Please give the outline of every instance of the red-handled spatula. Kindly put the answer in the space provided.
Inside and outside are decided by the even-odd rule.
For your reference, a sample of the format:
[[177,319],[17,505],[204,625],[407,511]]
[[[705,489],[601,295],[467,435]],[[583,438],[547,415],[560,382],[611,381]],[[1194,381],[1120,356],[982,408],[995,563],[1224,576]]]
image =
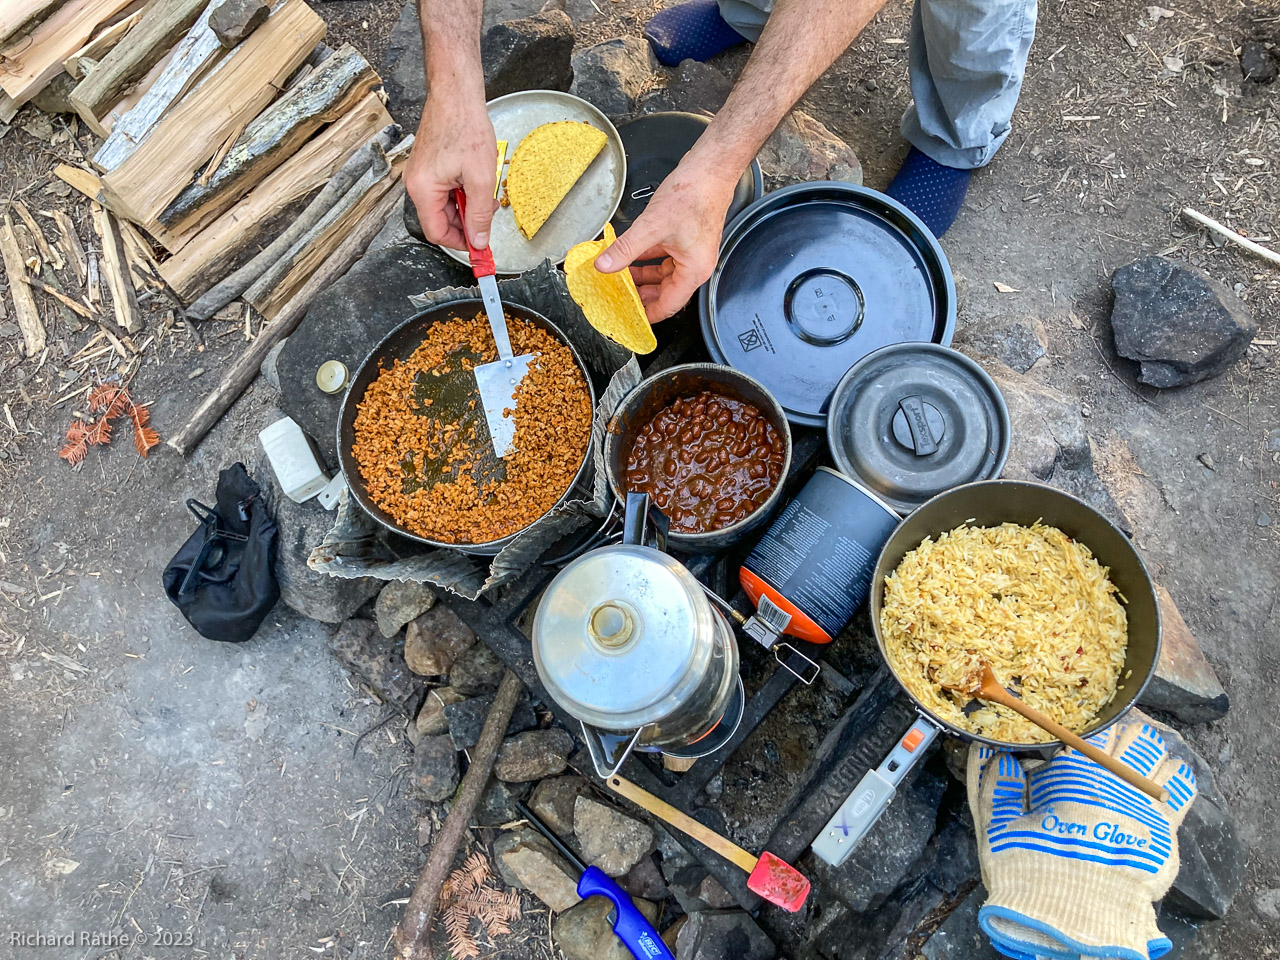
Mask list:
[[[470,245],[470,238],[466,237],[469,261],[477,281],[499,357],[496,361],[476,366],[474,372],[481,401],[496,455],[503,458],[514,450],[515,417],[507,415],[508,409],[513,413],[516,406],[515,391],[527,373],[532,354],[514,356],[498,291],[494,260],[490,249],[477,250]],[[454,189],[454,198],[465,230],[466,201],[463,189]]]

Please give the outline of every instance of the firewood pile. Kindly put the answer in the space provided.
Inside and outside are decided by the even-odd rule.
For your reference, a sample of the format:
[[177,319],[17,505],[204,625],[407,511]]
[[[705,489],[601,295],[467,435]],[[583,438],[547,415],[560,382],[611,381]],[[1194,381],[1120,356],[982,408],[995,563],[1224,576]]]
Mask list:
[[[90,157],[74,151],[54,174],[91,200],[91,219],[98,243],[87,252],[66,213],[46,212],[53,243],[25,204],[15,201],[0,221],[0,248],[27,357],[40,357],[46,349],[46,330],[33,294],[40,291],[92,324],[120,355],[136,354],[146,318],[138,300],[147,291],[170,299],[195,321],[221,314],[241,299],[249,328],[253,314],[267,321],[238,362],[170,444],[187,453],[252,378],[263,356],[299,323],[311,298],[356,261],[403,196],[400,176],[411,145],[387,112],[379,75],[349,43],[335,50],[323,43],[327,25],[303,0],[127,0],[6,0],[0,7],[0,123],[11,121],[19,109],[52,83],[75,81],[68,98],[79,119],[103,140]],[[40,269],[71,267],[80,291]]]

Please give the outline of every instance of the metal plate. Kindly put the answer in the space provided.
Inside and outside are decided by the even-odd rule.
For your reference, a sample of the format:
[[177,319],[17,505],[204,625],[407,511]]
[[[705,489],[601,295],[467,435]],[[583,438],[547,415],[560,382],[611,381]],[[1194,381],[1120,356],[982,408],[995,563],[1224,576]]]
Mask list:
[[699,294],[702,334],[713,359],[750,374],[771,390],[793,424],[824,427],[831,393],[844,373],[858,360],[886,344],[915,341],[950,344],[956,313],[954,280],[940,244],[914,214],[889,196],[844,182],[803,183],[768,194],[745,210],[726,230],[717,267]]
[[[508,141],[507,162],[525,136],[542,124],[567,120],[586,122],[607,134],[607,142],[597,157],[532,239],[526,239],[517,226],[510,206],[499,206],[492,222],[490,245],[498,274],[511,275],[525,272],[547,259],[556,264],[562,263],[569,249],[578,243],[597,238],[620,204],[626,178],[626,157],[618,132],[603,113],[586,101],[562,92],[533,90],[509,94],[490,101],[487,108],[498,140]],[[442,247],[447,254],[462,264],[468,264],[467,252]],[[505,181],[508,166],[504,166],[501,179]]]

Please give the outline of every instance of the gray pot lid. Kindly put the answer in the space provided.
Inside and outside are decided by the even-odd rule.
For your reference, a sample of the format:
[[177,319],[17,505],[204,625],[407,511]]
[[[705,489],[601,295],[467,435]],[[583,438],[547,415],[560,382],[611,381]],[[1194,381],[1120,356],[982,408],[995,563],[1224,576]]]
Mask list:
[[697,581],[682,564],[665,554],[646,546],[616,545],[592,550],[565,567],[548,587],[538,605],[532,628],[532,647],[536,668],[548,694],[573,716],[591,725],[614,730],[632,729],[662,719],[686,703],[702,682],[711,662],[716,637],[714,615]]
[[990,376],[975,362],[956,351],[936,344],[906,343],[883,347],[849,368],[832,395],[827,433],[832,455],[839,470],[868,487],[904,514],[936,495],[960,484],[997,477],[1007,458],[1011,441],[1009,416],[1005,401]]

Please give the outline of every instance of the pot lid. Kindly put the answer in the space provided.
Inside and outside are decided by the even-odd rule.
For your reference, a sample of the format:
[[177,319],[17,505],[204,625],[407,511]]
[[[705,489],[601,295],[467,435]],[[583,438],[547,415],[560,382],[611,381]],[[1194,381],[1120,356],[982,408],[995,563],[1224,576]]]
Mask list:
[[699,295],[703,335],[713,358],[755,376],[772,391],[794,424],[819,427],[825,424],[830,396],[842,374],[864,356],[886,345],[909,341],[951,343],[955,320],[955,293],[951,270],[938,242],[916,216],[889,196],[845,182],[802,183],[767,195],[744,210],[726,231],[717,268]]
[[713,614],[697,581],[678,560],[646,546],[616,545],[593,550],[572,562],[554,578],[539,603],[532,626],[532,648],[537,671],[550,696],[572,715],[589,724],[613,730],[632,729],[670,715],[695,692],[710,663],[716,634]]
[[832,395],[827,430],[831,452],[839,470],[868,487],[904,514],[936,495],[961,484],[998,477],[1009,454],[1011,435],[1009,416],[1005,401],[991,377],[975,362],[955,350],[934,344],[906,343],[883,347],[855,364],[840,381]]
[[[618,128],[627,159],[627,171],[621,204],[611,220],[619,235],[628,228],[646,207],[649,199],[658,186],[675,168],[705,130],[710,120],[698,114],[672,111],[655,113],[640,117]],[[738,182],[725,221],[730,221],[749,204],[763,194],[763,178],[757,161],[753,160]]]

